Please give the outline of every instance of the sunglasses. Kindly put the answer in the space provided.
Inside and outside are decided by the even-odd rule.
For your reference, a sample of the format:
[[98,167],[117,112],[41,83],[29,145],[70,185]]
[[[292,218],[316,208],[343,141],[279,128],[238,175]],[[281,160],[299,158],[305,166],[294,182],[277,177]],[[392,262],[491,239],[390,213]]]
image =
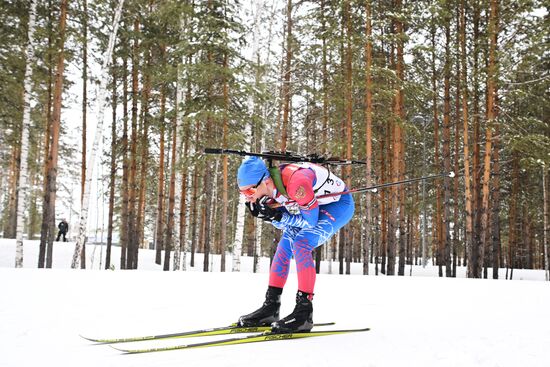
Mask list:
[[260,179],[255,185],[250,187],[250,188],[239,190],[241,194],[248,197],[253,196],[256,192],[258,187],[262,182],[265,176],[265,172]]

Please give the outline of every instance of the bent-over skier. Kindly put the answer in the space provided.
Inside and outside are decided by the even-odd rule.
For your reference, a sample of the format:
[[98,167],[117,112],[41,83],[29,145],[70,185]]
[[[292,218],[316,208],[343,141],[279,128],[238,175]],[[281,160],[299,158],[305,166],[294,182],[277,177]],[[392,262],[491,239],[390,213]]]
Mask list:
[[[269,222],[277,228],[284,231],[276,250],[270,271],[268,287],[263,305],[257,310],[239,318],[238,324],[243,327],[262,326],[272,326],[272,331],[277,333],[310,331],[313,326],[312,314],[313,310],[312,302],[316,275],[312,251],[326,242],[341,228],[350,221],[354,213],[354,202],[351,194],[347,194],[320,199],[315,198],[317,193],[321,195],[346,191],[345,182],[322,166],[311,163],[289,163],[268,169],[262,159],[253,156],[245,158],[238,170],[237,179],[240,193],[246,197],[246,205],[252,215]],[[298,279],[298,289],[296,297],[296,305],[292,313],[283,319],[279,319],[280,299],[289,271],[289,264],[293,255],[295,259]],[[275,203],[284,204],[277,208],[271,208]],[[288,201],[294,201],[295,204],[283,205]]]

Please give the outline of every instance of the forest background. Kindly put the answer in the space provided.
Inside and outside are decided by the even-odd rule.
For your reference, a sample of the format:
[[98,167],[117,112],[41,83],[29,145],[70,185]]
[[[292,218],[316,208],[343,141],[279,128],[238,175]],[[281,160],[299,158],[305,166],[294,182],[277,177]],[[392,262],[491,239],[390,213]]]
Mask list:
[[[405,265],[430,260],[439,267],[439,276],[455,276],[457,266],[466,266],[468,277],[498,277],[497,268],[548,269],[550,129],[549,121],[548,1],[447,0],[237,1],[134,0],[124,2],[119,22],[116,16],[120,1],[1,1],[0,8],[0,195],[2,234],[4,238],[41,239],[37,267],[51,267],[56,223],[63,217],[82,217],[88,241],[97,241],[100,224],[107,236],[106,268],[138,269],[138,247],[154,247],[165,270],[185,268],[185,256],[203,253],[203,270],[208,271],[210,254],[222,254],[221,271],[225,271],[225,254],[234,254],[233,269],[239,269],[239,255],[272,256],[279,233],[246,215],[233,178],[241,157],[203,155],[204,147],[317,154],[366,161],[366,165],[330,167],[353,188],[453,171],[458,175],[355,196],[358,207],[353,221],[316,253],[317,259],[339,259],[340,273],[349,273],[351,262],[363,262],[363,273],[404,274]],[[85,241],[78,235],[72,267],[85,265]],[[121,246],[120,258],[110,259],[111,245]],[[109,36],[116,35],[112,56],[107,61]],[[102,138],[100,149],[89,143],[95,132]],[[16,266],[22,264],[22,244],[16,256]],[[101,129],[104,103],[107,129]],[[70,227],[79,229],[78,220],[73,219]],[[85,197],[86,184],[93,198]],[[94,220],[87,221],[88,206]],[[87,166],[94,156],[98,164]]]

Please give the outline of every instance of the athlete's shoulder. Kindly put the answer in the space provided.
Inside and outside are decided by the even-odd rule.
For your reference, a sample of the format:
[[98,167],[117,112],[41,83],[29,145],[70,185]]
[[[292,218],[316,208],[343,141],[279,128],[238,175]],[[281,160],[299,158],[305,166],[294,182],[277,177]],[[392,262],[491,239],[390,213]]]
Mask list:
[[286,189],[291,199],[296,201],[301,205],[305,205],[311,203],[315,196],[314,193],[313,186],[315,179],[315,175],[313,171],[309,169],[298,169],[289,179]]

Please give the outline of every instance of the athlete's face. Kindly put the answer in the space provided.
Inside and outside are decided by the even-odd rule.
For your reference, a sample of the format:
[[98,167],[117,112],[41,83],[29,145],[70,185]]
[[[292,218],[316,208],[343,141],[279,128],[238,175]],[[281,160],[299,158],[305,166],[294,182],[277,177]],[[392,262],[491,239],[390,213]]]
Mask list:
[[245,196],[246,200],[249,202],[254,202],[258,199],[266,195],[266,179],[265,181],[263,175],[257,184],[240,187],[239,188],[240,193]]

